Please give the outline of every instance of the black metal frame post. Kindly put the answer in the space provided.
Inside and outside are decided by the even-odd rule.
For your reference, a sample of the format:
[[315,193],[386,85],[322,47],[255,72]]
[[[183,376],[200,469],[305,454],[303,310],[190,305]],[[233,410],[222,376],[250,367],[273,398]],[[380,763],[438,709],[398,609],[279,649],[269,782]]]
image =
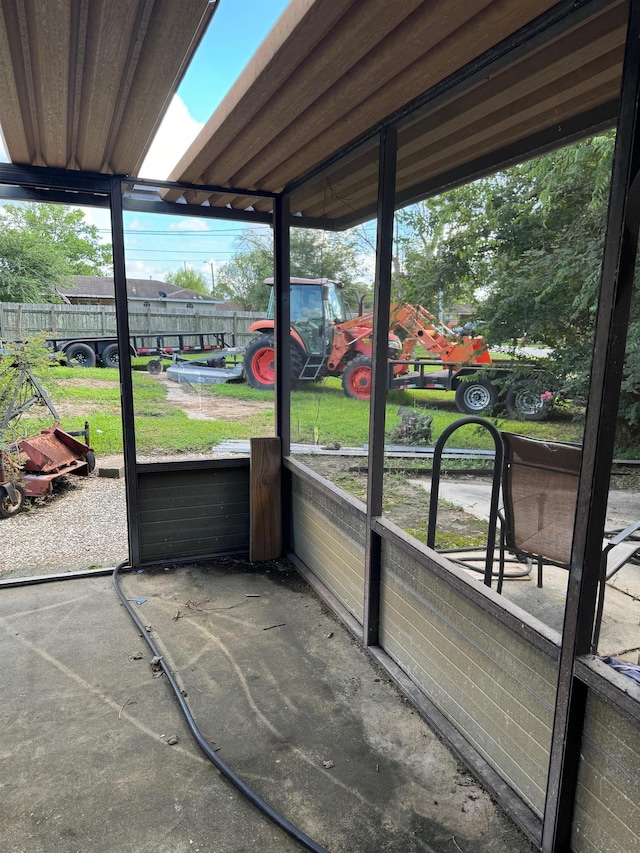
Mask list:
[[[276,435],[280,437],[282,457],[290,454],[291,369],[290,310],[290,253],[289,198],[285,196],[275,198],[273,223],[274,231],[274,334],[276,368],[275,421]],[[291,538],[291,499],[290,490],[284,480],[281,485],[282,505],[281,509],[283,553],[290,551]],[[283,465],[282,476],[286,477]]]
[[397,153],[397,130],[389,126],[381,131],[379,143],[378,198],[375,284],[373,316],[374,320],[372,375],[369,422],[369,445],[367,499],[367,535],[365,560],[364,615],[363,633],[365,646],[378,645],[379,632],[381,567],[381,536],[373,529],[372,520],[382,514],[385,424],[388,369],[388,343],[391,293],[394,211]]
[[622,81],[620,109],[597,316],[590,388],[586,419],[582,463],[564,625],[542,842],[544,853],[558,853],[569,850],[588,687],[575,676],[576,658],[589,653],[595,613],[603,535],[616,429],[616,422],[633,288],[640,216],[640,136],[639,115],[640,83],[640,0],[631,0]]
[[288,455],[290,451],[290,394],[291,386],[290,363],[290,251],[289,198],[284,197],[275,199],[274,210],[274,321],[276,365],[276,434],[281,438],[283,455]]
[[139,508],[136,457],[133,391],[131,369],[130,339],[126,277],[122,193],[122,178],[115,176],[111,178],[111,220],[117,337],[119,356],[119,370],[125,475],[129,552],[130,563],[134,566],[140,564],[140,543],[138,513]]

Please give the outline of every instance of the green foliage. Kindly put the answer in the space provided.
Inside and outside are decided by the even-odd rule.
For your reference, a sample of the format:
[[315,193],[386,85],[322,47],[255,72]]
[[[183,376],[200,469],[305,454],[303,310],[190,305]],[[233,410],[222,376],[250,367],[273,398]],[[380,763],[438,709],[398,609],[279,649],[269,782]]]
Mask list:
[[459,302],[472,302],[479,282],[485,282],[487,274],[486,249],[490,234],[489,227],[482,218],[492,191],[489,181],[478,181],[401,210],[396,214],[397,224],[396,248],[402,260],[401,270],[394,280],[394,298],[398,301],[422,305],[436,315],[440,304],[446,316]]
[[33,204],[17,205],[7,204],[0,213],[0,301],[25,302],[50,302],[56,300],[55,289],[64,283],[65,277],[71,275],[104,275],[111,267],[111,246],[101,243],[97,228],[85,221],[83,211],[52,204]]
[[58,301],[54,289],[63,283],[68,269],[64,260],[53,245],[41,242],[37,234],[32,232],[7,229],[3,227],[0,220],[0,301],[9,302],[47,302]]
[[613,137],[609,135],[582,142],[509,170],[501,176],[500,191],[494,195],[488,213],[494,222],[492,274],[482,312],[490,342],[514,340],[525,337],[556,349],[555,358],[563,374],[573,373],[581,365],[583,375],[589,371],[583,360],[588,355],[592,339],[605,227],[608,182],[610,177]]
[[268,308],[269,290],[264,285],[264,279],[273,275],[273,257],[271,236],[255,229],[247,229],[241,238],[238,250],[230,261],[226,263],[219,269],[216,282],[216,295],[239,303],[243,310],[264,312]]
[[400,407],[398,411],[400,418],[400,422],[395,429],[390,435],[389,439],[391,442],[416,446],[429,445],[432,443],[432,436],[433,418],[423,410],[416,407],[412,408]]
[[166,282],[180,288],[202,294],[211,295],[211,289],[208,282],[202,273],[200,273],[190,268],[186,268],[168,273],[165,278]]
[[6,205],[3,212],[3,227],[30,233],[36,235],[41,242],[57,247],[68,266],[68,273],[74,275],[105,275],[110,273],[112,264],[112,246],[101,242],[97,227],[87,222],[84,214],[81,210],[54,204],[34,203],[26,205]]
[[[350,232],[339,234],[322,232],[306,229],[291,229],[291,273],[292,277],[315,278],[329,278],[343,283],[346,297],[355,310],[358,294],[367,289],[361,282],[363,275],[363,248],[358,234]],[[239,302],[244,310],[267,311],[270,290],[263,285],[265,279],[273,276],[273,251],[271,235],[255,229],[248,229],[243,233],[239,248],[234,257],[219,270],[216,287],[217,295]]]
[[[396,298],[422,304],[435,314],[441,294],[446,308],[461,300],[473,302],[482,321],[479,330],[491,347],[509,345],[514,349],[522,341],[544,346],[552,350],[545,364],[557,379],[554,389],[558,401],[569,400],[577,412],[583,409],[587,399],[615,136],[612,131],[551,153],[398,212],[398,248],[402,255],[402,274],[396,280]],[[618,422],[619,440],[637,444],[640,432],[640,304],[636,298],[633,305]]]
[[18,369],[25,367],[37,376],[41,377],[45,374],[52,361],[51,350],[47,347],[45,342],[46,338],[45,333],[32,333],[27,340],[10,341],[3,343],[4,354],[0,359],[0,377],[12,377]]
[[[10,412],[11,416],[0,435],[0,441],[7,443],[19,440],[29,434],[35,434],[42,428],[51,426],[53,422],[53,415],[46,407],[46,402],[39,398],[27,371],[40,382],[47,373],[51,362],[51,353],[44,343],[44,334],[33,335],[28,341],[9,342],[3,345],[4,353],[0,358],[0,424]],[[43,409],[45,405],[46,416],[42,414]]]

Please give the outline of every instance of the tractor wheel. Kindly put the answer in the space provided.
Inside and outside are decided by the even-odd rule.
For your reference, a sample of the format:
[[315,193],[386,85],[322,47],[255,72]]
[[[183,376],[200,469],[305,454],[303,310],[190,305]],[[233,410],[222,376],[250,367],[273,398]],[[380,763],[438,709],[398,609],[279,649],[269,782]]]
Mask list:
[[[273,390],[275,382],[275,353],[273,336],[266,334],[254,339],[246,348],[243,360],[244,372],[247,383],[258,390]],[[296,385],[304,364],[304,353],[298,344],[291,340],[291,380],[292,388]]]
[[273,390],[275,382],[275,357],[274,340],[272,335],[262,335],[250,342],[245,351],[243,359],[243,364],[246,381],[250,386],[259,390]]
[[17,499],[15,503],[11,500],[7,491],[4,487],[0,487],[0,518],[7,519],[19,513],[24,508],[25,502],[25,492],[22,486],[14,484],[15,495]]
[[528,421],[541,421],[547,418],[549,408],[542,399],[541,394],[525,382],[515,382],[508,390],[506,396],[505,403],[508,414],[517,419]]
[[359,355],[352,359],[347,365],[342,375],[342,382],[344,393],[352,399],[369,400],[371,395],[371,359],[363,355]]
[[81,343],[77,343],[69,346],[65,351],[67,362],[75,366],[89,368],[95,367],[96,361],[96,355],[94,351],[89,345]]
[[105,368],[119,368],[119,353],[117,343],[107,345],[103,351],[101,357],[102,363]]
[[455,403],[460,412],[470,415],[486,415],[491,414],[498,396],[496,388],[488,379],[480,378],[474,380],[460,381],[455,391]]

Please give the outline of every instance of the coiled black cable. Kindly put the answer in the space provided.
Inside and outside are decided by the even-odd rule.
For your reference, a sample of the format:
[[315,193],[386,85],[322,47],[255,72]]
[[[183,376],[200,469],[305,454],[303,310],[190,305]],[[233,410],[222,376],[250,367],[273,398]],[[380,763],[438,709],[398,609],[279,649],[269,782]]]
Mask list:
[[176,680],[166,663],[159,648],[125,595],[119,583],[119,572],[129,564],[127,560],[114,567],[112,578],[115,590],[155,657],[159,658],[162,669],[166,676],[178,702],[190,730],[197,744],[211,762],[242,794],[278,826],[306,848],[317,853],[328,853],[328,851],[308,836],[274,809],[255,792],[236,774],[230,769],[205,740],[198,728]]

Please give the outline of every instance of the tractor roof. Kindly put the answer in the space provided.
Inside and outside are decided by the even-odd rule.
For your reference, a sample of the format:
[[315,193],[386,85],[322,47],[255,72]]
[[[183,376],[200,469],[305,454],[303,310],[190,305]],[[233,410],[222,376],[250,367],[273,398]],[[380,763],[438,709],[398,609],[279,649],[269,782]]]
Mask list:
[[[326,278],[309,279],[305,278],[291,277],[289,282],[292,284],[313,285],[332,284],[339,288],[343,287],[342,283],[337,281]],[[269,277],[264,280],[264,284],[271,286],[274,284],[274,277]]]
[[[334,281],[332,278],[296,278],[293,276],[288,280],[293,284],[335,284],[336,287],[343,287],[342,283],[338,281]],[[271,288],[273,285],[273,277],[265,278],[264,283],[269,285]]]

